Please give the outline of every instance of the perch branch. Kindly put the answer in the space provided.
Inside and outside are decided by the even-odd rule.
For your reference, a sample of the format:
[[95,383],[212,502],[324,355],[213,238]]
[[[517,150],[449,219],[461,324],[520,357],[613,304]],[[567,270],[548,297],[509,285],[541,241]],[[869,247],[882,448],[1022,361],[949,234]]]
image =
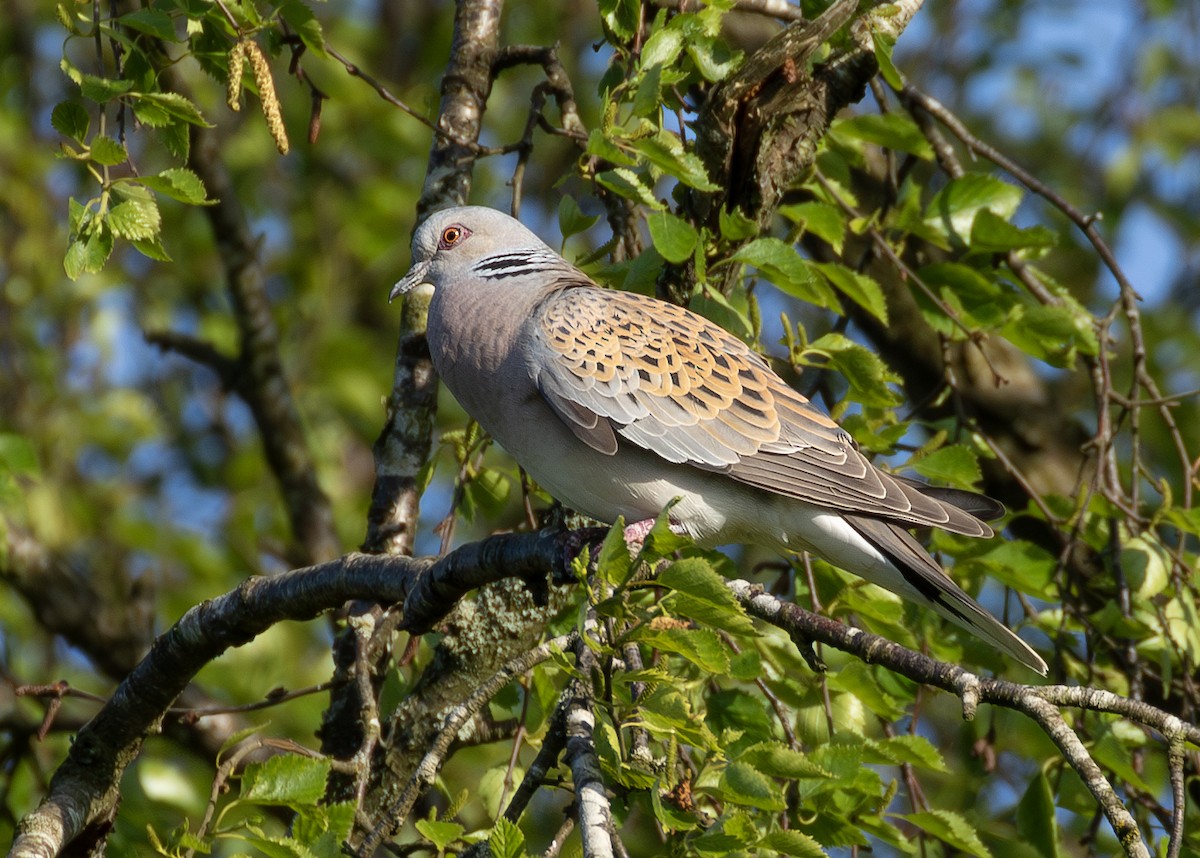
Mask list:
[[1077,736],[1062,719],[1058,707],[1073,706],[1118,714],[1158,730],[1171,743],[1200,740],[1200,728],[1148,705],[1099,690],[1060,686],[1030,686],[1002,680],[981,678],[957,666],[943,663],[880,637],[809,612],[792,603],[782,601],[744,580],[729,581],[730,589],[750,614],[786,631],[794,638],[819,642],[861,658],[864,662],[881,664],[917,682],[951,692],[963,700],[964,717],[971,718],[979,701],[1021,711],[1035,720],[1059,748],[1096,799],[1129,858],[1150,858],[1136,823]]

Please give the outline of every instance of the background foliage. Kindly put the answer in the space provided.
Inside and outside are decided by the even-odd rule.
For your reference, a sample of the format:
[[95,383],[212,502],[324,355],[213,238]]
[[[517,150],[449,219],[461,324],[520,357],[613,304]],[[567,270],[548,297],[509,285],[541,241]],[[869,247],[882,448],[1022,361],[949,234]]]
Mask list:
[[[546,71],[516,60],[494,79],[474,168],[470,201],[507,208],[518,185],[522,220],[609,285],[682,299],[767,351],[800,389],[826,405],[870,452],[940,483],[984,489],[1009,504],[1006,538],[984,543],[932,535],[954,574],[1047,655],[1054,681],[1101,687],[1196,721],[1196,509],[1200,125],[1195,12],[1188,4],[928,3],[895,43],[875,33],[883,70],[866,99],[838,119],[774,210],[751,183],[714,184],[710,140],[695,138],[699,103],[771,34],[769,15],[725,15],[727,5],[513,2],[504,13],[501,45],[557,45],[578,113],[564,109],[561,87],[543,94],[542,125],[530,122],[530,98]],[[403,270],[429,150],[455,14],[450,3],[52,3],[15,0],[0,14],[0,573],[12,597],[0,600],[5,831],[37,804],[74,733],[165,628],[191,607],[246,578],[327,560],[363,543],[399,314],[383,298]],[[993,707],[964,724],[955,698],[827,649],[828,675],[813,674],[782,631],[752,622],[716,576],[751,576],[773,591],[951,662],[1031,678],[940,623],[818,562],[788,566],[751,548],[706,556],[661,538],[647,556],[677,558],[652,589],[612,543],[595,579],[560,595],[548,637],[579,628],[589,603],[608,635],[592,642],[612,685],[598,689],[596,752],[630,854],[849,853],[868,844],[880,854],[1109,854],[1118,847],[1092,796],[1033,721]],[[127,776],[110,846],[116,855],[203,848],[333,856],[354,822],[351,804],[323,801],[331,764],[313,739],[328,704],[334,623],[283,624],[210,663]],[[565,787],[543,791],[516,827],[495,818],[550,733],[561,690],[585,673],[568,651],[503,687],[398,838],[438,855],[489,835],[494,855],[547,850],[571,799]],[[416,553],[433,553],[498,530],[528,527],[520,475],[441,398]],[[1156,847],[1166,848],[1172,802],[1166,749],[1150,732],[1112,715],[1066,714]],[[384,717],[440,665],[430,634],[406,651],[402,635],[380,696]],[[921,94],[932,94],[974,134],[1029,172],[1013,176],[955,135]],[[219,757],[240,764],[205,836],[189,841],[204,816]],[[272,689],[319,689],[263,710],[239,708],[278,696]],[[1110,266],[1082,228],[1101,234],[1116,255]],[[851,48],[843,29],[817,59]],[[745,216],[704,201],[745,201]],[[1192,802],[1197,760],[1185,760]],[[237,244],[239,216],[254,242]]]

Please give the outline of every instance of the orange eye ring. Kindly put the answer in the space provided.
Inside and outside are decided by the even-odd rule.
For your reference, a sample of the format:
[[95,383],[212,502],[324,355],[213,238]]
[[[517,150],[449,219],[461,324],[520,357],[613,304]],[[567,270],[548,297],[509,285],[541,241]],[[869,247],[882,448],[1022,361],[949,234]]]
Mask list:
[[470,230],[459,224],[453,224],[444,228],[440,236],[439,245],[440,249],[448,249],[460,243],[470,235]]

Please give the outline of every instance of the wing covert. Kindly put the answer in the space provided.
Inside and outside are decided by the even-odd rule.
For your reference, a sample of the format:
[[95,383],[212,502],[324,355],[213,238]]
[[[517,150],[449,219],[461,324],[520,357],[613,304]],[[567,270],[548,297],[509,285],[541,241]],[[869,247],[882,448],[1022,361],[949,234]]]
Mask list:
[[594,449],[612,455],[621,439],[657,454],[667,461],[719,471],[740,482],[819,506],[943,528],[975,536],[991,532],[978,518],[874,467],[855,447],[851,438],[834,421],[788,385],[748,345],[715,324],[680,307],[632,293],[582,286],[551,293],[530,321],[531,369],[544,399],[577,436]]

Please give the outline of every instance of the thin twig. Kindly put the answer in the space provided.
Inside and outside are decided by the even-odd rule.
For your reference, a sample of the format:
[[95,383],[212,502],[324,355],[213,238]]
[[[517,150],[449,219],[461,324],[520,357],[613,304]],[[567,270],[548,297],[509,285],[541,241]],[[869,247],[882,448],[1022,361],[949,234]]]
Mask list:
[[564,761],[571,769],[576,795],[576,808],[585,858],[614,858],[614,833],[610,806],[594,745],[593,735],[595,724],[592,677],[594,657],[591,649],[580,638],[575,645],[576,661],[580,677],[572,681],[567,690],[568,702],[566,714],[566,743]]

